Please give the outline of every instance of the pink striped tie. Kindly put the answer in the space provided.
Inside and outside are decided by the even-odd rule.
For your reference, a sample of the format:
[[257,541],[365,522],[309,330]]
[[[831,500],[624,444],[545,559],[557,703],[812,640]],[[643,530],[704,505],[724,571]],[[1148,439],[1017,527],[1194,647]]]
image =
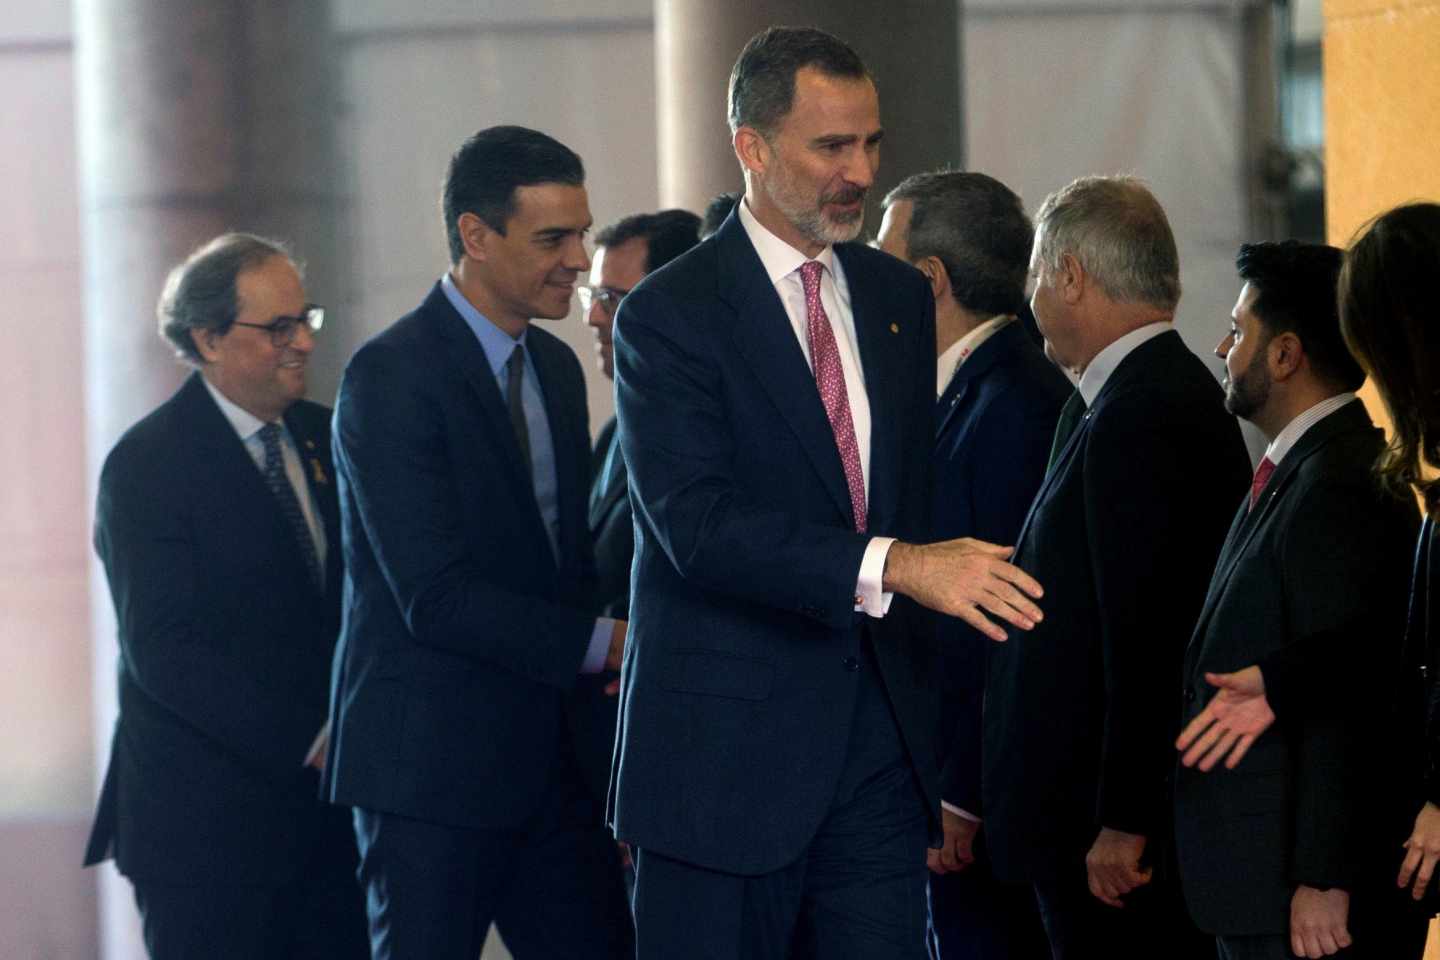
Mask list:
[[835,337],[820,297],[820,282],[823,265],[817,261],[806,261],[800,269],[806,299],[809,345],[815,379],[838,447],[850,495],[856,530],[862,533],[867,529],[867,512],[863,473],[842,365]]

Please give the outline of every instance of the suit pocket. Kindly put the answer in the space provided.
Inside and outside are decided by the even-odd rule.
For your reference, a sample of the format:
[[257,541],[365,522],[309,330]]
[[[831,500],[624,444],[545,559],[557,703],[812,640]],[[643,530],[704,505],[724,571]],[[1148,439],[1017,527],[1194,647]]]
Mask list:
[[755,658],[707,650],[691,649],[665,653],[660,684],[666,691],[698,694],[756,701],[769,698],[773,682],[773,665],[769,662]]

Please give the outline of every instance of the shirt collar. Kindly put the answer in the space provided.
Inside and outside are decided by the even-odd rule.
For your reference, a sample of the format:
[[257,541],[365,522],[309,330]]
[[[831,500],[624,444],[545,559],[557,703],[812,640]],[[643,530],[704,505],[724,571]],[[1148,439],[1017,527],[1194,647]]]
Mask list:
[[[765,227],[750,210],[747,202],[743,197],[739,204],[739,219],[763,265],[772,285],[776,285],[800,268],[809,258]],[[837,263],[832,246],[827,244],[813,259],[823,265],[826,271],[834,275]]]
[[937,360],[937,398],[944,393],[955,373],[966,359],[998,330],[1016,318],[1012,315],[999,315],[983,322],[968,332],[943,352]]
[[1277,467],[1283,458],[1306,433],[1319,422],[1357,398],[1354,392],[1346,392],[1331,397],[1319,402],[1297,416],[1281,430],[1267,448],[1264,457]]
[[242,442],[247,441],[266,425],[266,421],[255,416],[230,400],[206,377],[202,374],[201,379],[222,413],[234,429]]
[[448,270],[441,278],[441,286],[446,297],[478,339],[486,356],[492,375],[497,377],[508,362],[517,344],[525,346],[528,326],[519,338],[514,338],[490,321],[472,304],[468,301],[455,284]]
[[1158,321],[1135,329],[1115,340],[1094,357],[1080,377],[1077,387],[1087,408],[1092,405],[1106,382],[1127,356],[1141,345],[1156,337],[1173,329],[1171,321]]

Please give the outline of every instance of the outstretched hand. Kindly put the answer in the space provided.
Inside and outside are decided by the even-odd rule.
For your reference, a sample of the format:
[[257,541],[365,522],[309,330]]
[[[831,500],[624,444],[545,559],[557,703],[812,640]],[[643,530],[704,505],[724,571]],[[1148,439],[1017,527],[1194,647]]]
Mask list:
[[1437,862],[1440,858],[1440,807],[1427,801],[1418,814],[1410,837],[1404,844],[1406,851],[1397,880],[1397,886],[1403,888],[1410,885],[1412,898],[1417,901],[1422,898],[1431,881]]
[[905,594],[929,609],[965,620],[970,625],[996,642],[1008,639],[1004,629],[990,619],[988,614],[1027,631],[1044,617],[1040,609],[1031,599],[1043,596],[1042,586],[1024,571],[1006,561],[1014,549],[969,538],[962,538],[924,545],[895,542],[887,555],[884,576],[884,589]]
[[1234,673],[1205,673],[1206,682],[1219,689],[1207,705],[1185,728],[1176,740],[1176,749],[1184,752],[1181,763],[1207,773],[1224,757],[1226,769],[1233,769],[1245,755],[1258,736],[1273,724],[1275,715],[1265,695],[1263,675],[1258,666],[1250,666]]

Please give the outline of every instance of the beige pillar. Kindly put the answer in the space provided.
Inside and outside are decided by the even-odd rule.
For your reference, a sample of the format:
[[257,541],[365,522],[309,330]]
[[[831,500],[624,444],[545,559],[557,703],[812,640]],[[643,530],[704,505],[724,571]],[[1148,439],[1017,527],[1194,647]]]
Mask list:
[[[288,241],[308,266],[308,288],[314,300],[331,303],[346,293],[339,239],[344,236],[334,129],[337,101],[328,4],[281,0],[77,0],[74,7],[81,233],[85,303],[86,433],[90,503],[102,459],[124,430],[172,393],[186,372],[157,336],[154,306],[167,269],[203,241],[230,228],[259,232]],[[113,616],[103,575],[93,566],[91,588],[97,775],[103,770],[114,714],[115,649]],[[136,956],[130,894],[112,875],[102,886],[102,953],[109,958]],[[328,401],[345,355],[343,336],[325,333],[312,365],[311,395]]]
[[959,4],[952,0],[923,0],[895,5],[863,0],[756,0],[743,4],[716,3],[711,0],[656,0],[657,95],[660,193],[662,205],[700,210],[715,193],[742,188],[740,172],[732,150],[726,118],[728,73],[747,39],[771,24],[821,27],[857,49],[877,81],[886,136],[881,153],[881,167],[867,216],[867,230],[878,229],[878,201],[891,186],[912,173],[963,163],[961,118]]

